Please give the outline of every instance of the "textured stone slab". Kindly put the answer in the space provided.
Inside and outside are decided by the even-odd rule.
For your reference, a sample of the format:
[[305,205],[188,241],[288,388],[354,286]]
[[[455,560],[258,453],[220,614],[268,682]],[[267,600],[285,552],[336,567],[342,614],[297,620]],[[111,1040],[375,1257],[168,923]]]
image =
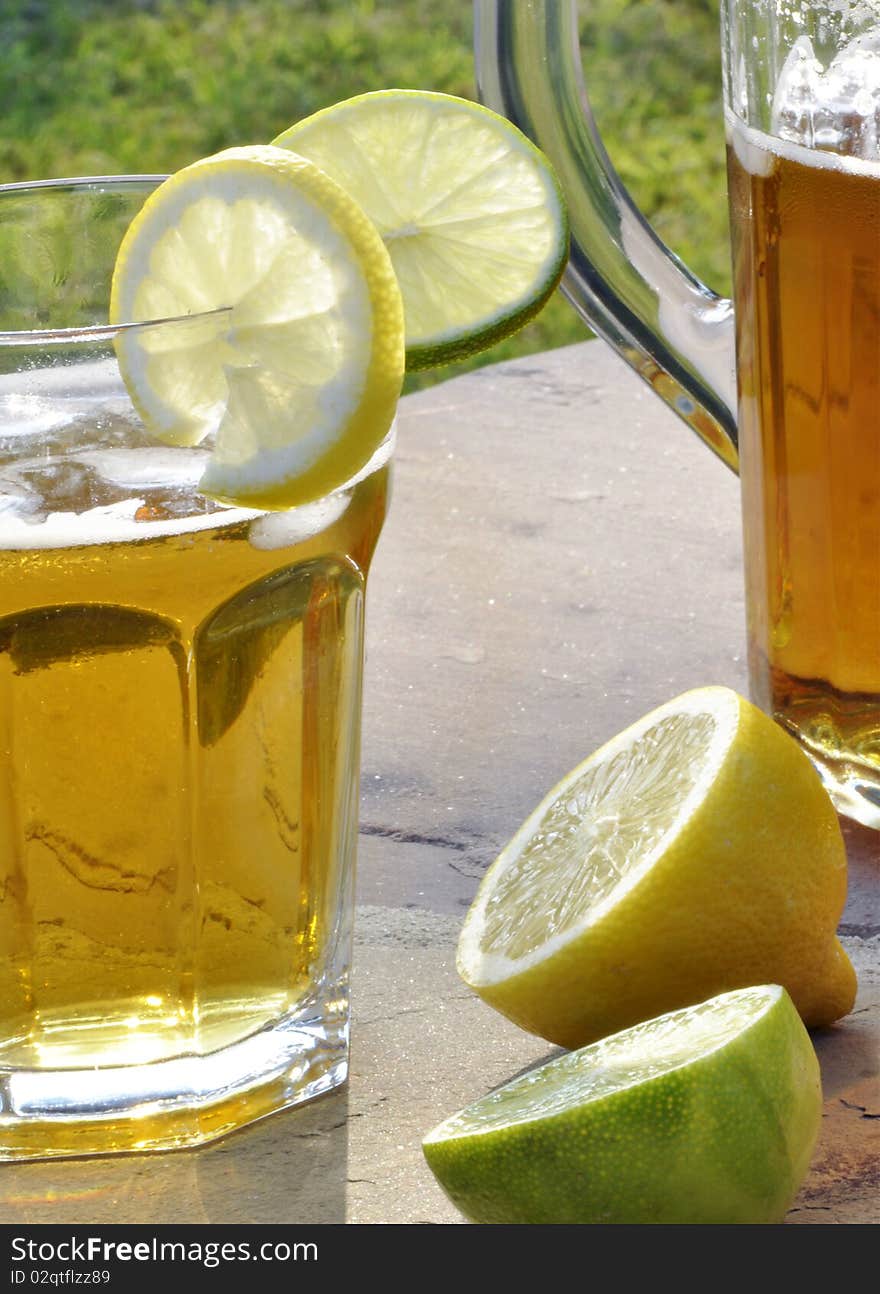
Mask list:
[[[273,1118],[200,1151],[150,1157],[4,1166],[0,1179],[0,1220],[24,1222],[459,1222],[422,1161],[419,1139],[440,1118],[553,1052],[473,999],[456,977],[452,960],[459,923],[487,864],[551,785],[589,751],[649,708],[690,687],[713,682],[746,690],[738,482],[602,343],[593,342],[477,372],[404,400],[391,512],[372,572],[369,598],[352,1078],[347,1091]],[[857,1008],[845,1022],[815,1038],[823,1069],[827,1113],[814,1165],[790,1219],[793,1223],[880,1221],[880,843],[874,833],[847,827],[852,885],[841,931],[861,977]]]

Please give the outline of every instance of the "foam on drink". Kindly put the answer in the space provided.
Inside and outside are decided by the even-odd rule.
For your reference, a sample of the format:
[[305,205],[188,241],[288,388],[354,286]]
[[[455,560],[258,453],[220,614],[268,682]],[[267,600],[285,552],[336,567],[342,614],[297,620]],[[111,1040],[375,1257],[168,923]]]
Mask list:
[[113,359],[59,369],[54,385],[43,369],[39,373],[39,395],[28,391],[28,374],[0,375],[0,549],[30,549],[130,542],[250,522],[250,541],[264,549],[302,542],[333,524],[345,511],[352,488],[388,461],[394,445],[393,429],[362,471],[325,499],[288,511],[266,514],[259,510],[225,506],[201,494],[197,488],[211,448],[168,447],[155,440],[134,415]]

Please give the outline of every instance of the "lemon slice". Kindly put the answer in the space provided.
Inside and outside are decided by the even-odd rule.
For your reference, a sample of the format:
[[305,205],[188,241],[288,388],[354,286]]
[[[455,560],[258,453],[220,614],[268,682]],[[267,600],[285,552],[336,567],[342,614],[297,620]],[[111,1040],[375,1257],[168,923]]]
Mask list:
[[472,1220],[485,1223],[746,1224],[781,1222],[807,1173],[821,1123],[822,1097],[818,1062],[807,1033],[788,995],[778,986],[764,985],[731,992],[633,1027],[525,1073],[441,1123],[422,1142],[427,1162],[454,1203]]
[[346,188],[374,221],[389,250],[405,302],[407,369],[429,368],[479,351],[526,324],[543,306],[561,278],[568,254],[568,221],[560,186],[545,156],[510,122],[474,102],[447,95],[423,91],[387,90],[356,96],[312,115],[279,135],[273,142],[309,158]]
[[207,440],[212,452],[198,488],[205,494],[227,502],[263,508],[289,507],[324,495],[354,476],[375,452],[392,423],[403,374],[403,320],[400,293],[385,247],[368,218],[342,189],[310,162],[269,145],[229,149],[178,171],[151,195],[128,229],[119,250],[111,288],[111,323],[184,318],[183,323],[123,331],[117,339],[117,358],[131,397],[150,432],[171,443],[191,445]]
[[767,716],[728,688],[708,687],[686,693],[642,718],[579,765],[554,788],[518,831],[485,876],[462,926],[457,965],[463,979],[484,999],[526,1029],[566,1046],[579,1046],[637,1022],[755,982],[783,984],[808,1025],[825,1025],[851,1010],[856,988],[855,974],[835,934],[846,896],[846,854],[837,816],[812,764],[796,743]]

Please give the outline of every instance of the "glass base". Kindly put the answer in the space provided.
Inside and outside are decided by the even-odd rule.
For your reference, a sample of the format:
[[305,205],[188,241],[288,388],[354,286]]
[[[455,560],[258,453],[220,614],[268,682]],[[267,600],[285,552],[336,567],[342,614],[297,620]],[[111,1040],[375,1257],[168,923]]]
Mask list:
[[880,694],[872,692],[843,692],[824,679],[800,677],[770,666],[766,656],[753,644],[750,649],[750,698],[797,741],[813,763],[838,813],[871,829],[880,830]]
[[851,760],[834,758],[821,748],[812,744],[804,734],[794,729],[788,728],[798,739],[813,763],[838,813],[870,829],[880,830],[880,771]]
[[325,1006],[320,1015],[300,1011],[243,1040],[204,1056],[187,1056],[145,1065],[110,1068],[39,1070],[0,1070],[0,1161],[166,1150],[202,1145],[279,1110],[305,1102],[345,1083],[348,1071],[348,996],[337,995],[330,1009]]

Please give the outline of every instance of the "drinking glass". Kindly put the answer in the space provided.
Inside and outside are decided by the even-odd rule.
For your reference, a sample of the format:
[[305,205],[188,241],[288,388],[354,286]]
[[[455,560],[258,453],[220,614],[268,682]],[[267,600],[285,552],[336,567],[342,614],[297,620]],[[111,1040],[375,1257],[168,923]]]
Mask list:
[[216,504],[196,489],[208,449],[166,447],[153,439],[135,412],[120,376],[116,348],[133,343],[166,353],[223,323],[213,316],[108,327],[109,286],[117,247],[129,222],[161,177],[130,176],[0,186],[0,1012],[0,1158],[166,1148],[198,1143],[341,1084],[347,1073],[350,950],[356,839],[365,580],[385,512],[391,437],[357,477],[326,498],[286,512],[266,513]]

